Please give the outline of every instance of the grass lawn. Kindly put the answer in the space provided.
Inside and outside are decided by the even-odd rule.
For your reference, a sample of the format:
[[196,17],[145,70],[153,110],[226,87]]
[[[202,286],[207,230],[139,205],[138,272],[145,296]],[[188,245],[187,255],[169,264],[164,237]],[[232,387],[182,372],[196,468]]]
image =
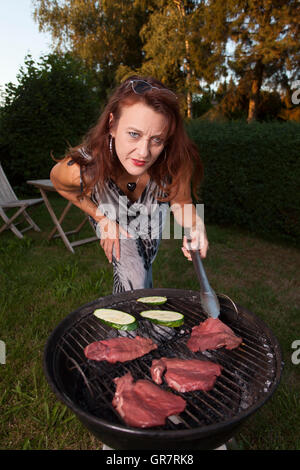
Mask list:
[[[112,291],[112,269],[98,243],[92,243],[75,248],[75,255],[68,252],[61,240],[47,241],[46,237],[53,226],[45,207],[41,205],[31,214],[42,229],[42,233],[28,232],[23,240],[17,239],[10,231],[0,234],[0,339],[6,344],[6,364],[0,364],[0,449],[101,449],[102,444],[91,435],[66,407],[57,400],[47,384],[42,367],[42,359],[45,342],[56,325],[70,312],[99,297],[110,295]],[[266,322],[280,342],[285,364],[281,382],[273,397],[254,415],[247,420],[236,438],[239,449],[264,450],[300,450],[300,366],[292,363],[292,342],[300,340],[299,291],[299,277],[300,253],[295,248],[264,240],[235,229],[208,225],[207,229],[210,246],[209,254],[204,263],[212,286],[216,292],[226,294],[239,304],[250,310]],[[163,240],[153,267],[154,287],[163,288],[198,289],[198,283],[192,264],[182,256],[180,240]],[[55,207],[61,211],[64,204],[63,199],[52,196]],[[76,226],[76,219],[81,218],[79,211],[74,208],[72,224]],[[88,224],[80,236],[91,236],[92,230]]]

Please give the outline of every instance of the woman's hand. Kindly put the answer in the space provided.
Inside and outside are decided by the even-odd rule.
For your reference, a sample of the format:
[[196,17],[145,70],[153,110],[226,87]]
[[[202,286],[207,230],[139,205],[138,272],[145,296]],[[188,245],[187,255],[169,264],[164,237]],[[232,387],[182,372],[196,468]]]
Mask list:
[[199,250],[201,258],[205,258],[207,254],[207,252],[209,245],[208,240],[206,234],[205,228],[200,230],[195,230],[191,229],[190,232],[190,236],[189,243],[186,236],[183,237],[183,244],[182,251],[185,257],[190,261],[192,261],[191,255],[190,253],[190,249],[195,250]]
[[120,259],[120,232],[127,238],[131,238],[130,234],[126,231],[117,223],[113,221],[106,217],[103,217],[98,223],[100,231],[99,235],[101,239],[100,244],[103,249],[108,260],[111,264],[113,253],[113,249],[115,249],[115,256],[117,261],[121,260]]

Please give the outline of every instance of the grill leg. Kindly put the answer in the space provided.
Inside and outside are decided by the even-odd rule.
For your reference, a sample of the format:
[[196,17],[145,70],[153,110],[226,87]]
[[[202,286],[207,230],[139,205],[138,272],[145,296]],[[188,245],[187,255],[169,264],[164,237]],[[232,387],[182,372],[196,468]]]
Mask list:
[[[227,444],[224,444],[219,447],[213,450],[228,450],[227,446],[225,445]],[[115,450],[111,448],[104,444],[103,445],[102,450]]]
[[226,444],[224,444],[219,447],[213,450],[227,450]]
[[103,444],[102,450],[115,450],[109,447],[105,444]]

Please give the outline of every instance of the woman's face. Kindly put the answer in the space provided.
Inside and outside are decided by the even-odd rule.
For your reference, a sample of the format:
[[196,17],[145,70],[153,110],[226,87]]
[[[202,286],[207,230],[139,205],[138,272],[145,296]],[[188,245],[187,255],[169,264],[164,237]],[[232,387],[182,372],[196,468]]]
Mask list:
[[114,118],[111,114],[111,134],[115,141],[115,148],[118,158],[125,169],[129,174],[138,176],[146,172],[149,167],[154,163],[164,148],[164,140],[167,132],[168,120],[164,115],[155,111],[144,103],[138,102],[134,104],[123,106],[119,120],[114,123]]

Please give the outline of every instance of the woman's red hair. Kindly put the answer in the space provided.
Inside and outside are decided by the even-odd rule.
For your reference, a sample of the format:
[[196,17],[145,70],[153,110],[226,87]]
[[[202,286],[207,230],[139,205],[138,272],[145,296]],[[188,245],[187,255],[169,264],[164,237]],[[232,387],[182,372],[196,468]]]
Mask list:
[[[84,194],[88,193],[96,184],[100,191],[105,181],[114,176],[116,172],[117,164],[121,165],[116,157],[112,155],[109,148],[110,130],[110,117],[112,113],[115,123],[119,119],[123,105],[128,105],[138,102],[143,102],[157,112],[163,114],[167,119],[169,124],[164,151],[148,170],[150,176],[161,189],[163,183],[167,184],[162,188],[167,196],[161,200],[170,201],[175,197],[183,181],[191,181],[193,196],[198,199],[197,190],[203,176],[203,168],[196,145],[189,138],[184,128],[177,97],[172,92],[168,92],[161,82],[150,77],[132,76],[124,81],[115,91],[110,98],[96,125],[89,130],[81,144],[68,150],[67,155],[84,168],[83,174]],[[159,89],[151,89],[141,94],[137,94],[132,90],[131,80],[143,80]],[[80,149],[84,150],[92,158],[88,160],[81,154]]]

